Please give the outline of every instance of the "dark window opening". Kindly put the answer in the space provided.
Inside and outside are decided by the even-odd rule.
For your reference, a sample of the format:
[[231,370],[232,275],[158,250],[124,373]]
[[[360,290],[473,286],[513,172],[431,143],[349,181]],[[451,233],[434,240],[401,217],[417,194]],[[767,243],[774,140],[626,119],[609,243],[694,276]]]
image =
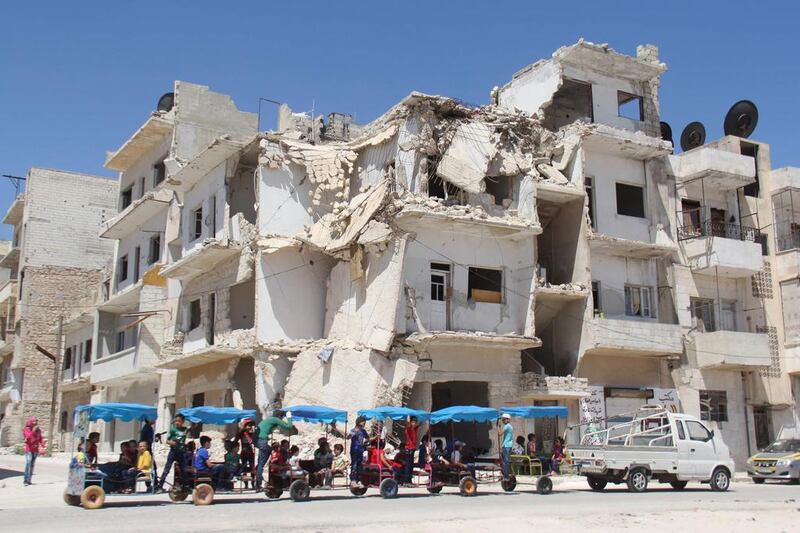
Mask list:
[[63,366],[64,370],[70,369],[72,365],[72,348],[68,346],[65,350],[63,360]]
[[[197,393],[192,395],[192,407],[201,407],[205,405],[205,393]],[[197,424],[193,424],[191,428],[192,437],[196,439],[199,438],[203,428],[202,422]]]
[[592,85],[588,83],[564,78],[562,85],[553,98],[553,103],[545,111],[545,127],[554,130],[575,122],[581,122],[590,123],[594,122],[593,115]]
[[755,182],[747,185],[743,187],[743,192],[745,196],[758,198],[760,193],[760,186],[758,172],[757,159],[758,145],[742,142],[740,144],[740,154],[756,159],[756,167]]
[[507,205],[513,198],[513,183],[511,177],[488,177],[484,179],[485,187],[485,192],[493,196],[495,205],[503,205],[504,200],[508,200]]
[[600,315],[602,309],[601,305],[600,296],[600,281],[592,281],[592,290],[593,306],[593,310],[594,316]]
[[703,298],[690,298],[691,316],[696,321],[693,327],[697,327],[700,332],[712,332],[716,331],[714,300]]
[[637,186],[629,185],[621,183],[616,183],[616,191],[617,213],[623,215],[641,218],[645,218],[644,199],[644,188]]
[[761,245],[761,250],[762,256],[769,256],[768,237],[766,233],[759,233],[756,237],[755,241]]
[[[700,406],[701,420],[720,422],[725,422],[728,420],[727,415],[727,400],[726,391],[709,391],[700,391]],[[690,436],[694,441],[694,436],[691,435],[692,431],[690,429]]]
[[464,191],[458,187],[450,183],[445,181],[439,176],[435,174],[429,177],[428,186],[428,193],[429,197],[436,197],[446,200],[450,203],[457,204],[462,204],[465,202],[466,198]]
[[140,273],[141,257],[141,250],[140,246],[136,246],[134,252],[133,277],[133,282],[139,281],[141,272]]
[[618,116],[639,121],[644,121],[643,112],[643,100],[641,96],[628,93],[621,91],[617,91],[618,103]]
[[114,351],[118,352],[123,351],[125,348],[125,330],[122,330],[117,332],[116,344],[116,350]]
[[594,202],[593,193],[593,178],[588,176],[585,179],[585,191],[587,196],[588,206],[588,214],[590,219],[590,223],[592,228],[596,228],[595,216],[593,206]]
[[148,260],[148,264],[151,265],[156,263],[160,260],[161,256],[161,238],[160,234],[156,234],[150,238],[149,245]]
[[191,241],[198,239],[202,237],[203,231],[203,211],[202,206],[192,211],[191,228],[192,228]]
[[91,362],[92,350],[92,339],[88,339],[85,344],[84,349],[84,355],[83,359],[84,363],[88,363]]
[[67,431],[68,421],[68,412],[66,411],[62,411],[60,418],[60,431],[63,433]]
[[145,193],[145,177],[141,177],[139,180],[139,198],[143,197]]
[[128,276],[128,256],[126,255],[120,258],[119,268],[118,281],[121,282],[127,280]]
[[153,170],[153,185],[154,187],[158,186],[161,182],[163,182],[166,176],[166,168],[163,160],[162,161],[154,165]]
[[201,325],[201,299],[197,299],[190,302],[189,307],[189,329],[190,331],[195,329]]
[[132,201],[133,189],[133,184],[123,191],[122,190],[120,197],[121,197],[120,210],[124,210],[126,208],[131,205]]
[[208,329],[206,333],[206,340],[208,345],[214,345],[215,341],[215,325],[216,303],[216,296],[214,292],[209,295],[209,306]]
[[468,274],[468,294],[470,299],[476,302],[495,303],[502,303],[502,270],[490,269],[475,267],[469,267]]

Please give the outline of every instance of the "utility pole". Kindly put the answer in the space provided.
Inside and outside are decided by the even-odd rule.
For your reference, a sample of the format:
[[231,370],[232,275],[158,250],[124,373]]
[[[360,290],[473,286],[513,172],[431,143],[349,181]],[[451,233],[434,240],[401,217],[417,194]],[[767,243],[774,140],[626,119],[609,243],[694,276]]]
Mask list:
[[54,365],[50,414],[50,422],[48,430],[46,451],[47,455],[52,455],[53,443],[56,421],[56,412],[58,387],[60,380],[60,373],[61,367],[60,363],[63,340],[63,315],[59,315],[58,322],[57,345],[55,355],[37,344],[34,345],[35,349],[52,360]]

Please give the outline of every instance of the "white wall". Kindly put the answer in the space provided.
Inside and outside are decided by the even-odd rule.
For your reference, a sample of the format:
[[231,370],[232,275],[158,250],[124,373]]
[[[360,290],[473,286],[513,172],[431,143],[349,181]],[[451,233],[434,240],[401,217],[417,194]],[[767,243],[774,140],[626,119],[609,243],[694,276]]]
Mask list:
[[259,167],[260,182],[259,193],[259,232],[263,235],[283,235],[292,236],[303,230],[303,226],[313,224],[314,220],[307,210],[311,205],[311,199],[308,192],[313,190],[313,186],[310,181],[305,175],[305,170],[298,165],[293,164],[287,169],[283,168],[275,169],[263,166]]
[[[118,195],[118,202],[123,191],[133,184],[132,202],[142,197],[140,186],[140,179],[144,177],[144,193],[154,189],[153,174],[154,176],[154,165],[164,159],[168,154],[172,140],[172,136],[168,135],[162,142],[152,148],[129,167],[125,172],[121,173],[119,180]],[[120,202],[117,206],[122,207]]]
[[62,379],[67,380],[73,379],[90,374],[91,369],[93,353],[90,354],[88,363],[84,361],[84,355],[86,347],[86,342],[93,339],[94,326],[90,324],[69,332],[64,335],[64,351],[68,347],[72,347],[72,363],[69,369],[62,369]]
[[638,259],[604,255],[595,252],[591,258],[591,271],[592,281],[600,281],[600,295],[602,310],[606,318],[618,317],[636,319],[636,317],[625,317],[624,288],[626,284],[646,286],[652,287],[654,300],[652,304],[654,309],[658,309],[658,287],[657,265],[655,260]]
[[502,88],[498,96],[499,105],[511,109],[519,109],[530,114],[534,114],[545,104],[549,102],[561,84],[561,69],[559,63],[548,61],[526,72],[513,80],[506,86]]
[[592,87],[593,112],[594,122],[606,124],[619,128],[634,131],[642,130],[644,125],[642,121],[633,120],[619,116],[618,91],[641,96],[643,93],[641,85],[627,80],[605,76],[595,71],[580,69],[570,66],[564,66],[564,76],[573,79],[590,83]]
[[[135,247],[140,246],[139,280],[151,266],[148,262],[150,242],[151,237],[155,236],[157,232],[161,234],[161,262],[164,262],[164,233],[167,217],[167,211],[165,210],[148,221],[141,231],[137,231],[117,241],[117,251],[115,255],[114,274],[112,281],[112,289],[116,287],[115,293],[135,284],[137,280],[134,275]],[[126,280],[118,282],[120,258],[128,254],[128,275]]]
[[[181,212],[182,221],[181,225],[182,231],[181,237],[183,257],[192,250],[202,245],[203,241],[210,238],[222,239],[225,235],[225,210],[227,198],[225,180],[226,164],[224,161],[212,170],[190,190],[184,194]],[[200,206],[203,210],[203,222],[202,235],[196,239],[192,238],[195,227],[193,213]],[[211,199],[216,196],[215,214],[216,218],[216,231],[213,231],[214,217]]]

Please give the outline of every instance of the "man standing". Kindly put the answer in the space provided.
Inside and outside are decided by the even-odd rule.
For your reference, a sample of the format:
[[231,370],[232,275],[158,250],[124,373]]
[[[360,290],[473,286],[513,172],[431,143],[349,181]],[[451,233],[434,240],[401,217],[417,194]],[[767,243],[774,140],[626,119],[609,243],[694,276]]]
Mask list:
[[501,417],[502,425],[498,434],[501,447],[501,463],[503,478],[504,481],[508,481],[510,473],[510,456],[513,443],[513,428],[510,422],[511,416],[507,413],[503,413]]
[[163,486],[174,462],[177,461],[183,473],[185,470],[186,464],[184,459],[185,455],[185,448],[188,429],[185,425],[185,417],[181,414],[177,414],[174,420],[174,424],[168,433],[167,439],[167,443],[170,447],[164,471],[158,485],[158,490],[163,490]]
[[258,430],[257,447],[259,451],[256,473],[255,486],[257,490],[262,490],[263,470],[268,461],[269,456],[271,452],[269,444],[270,434],[277,428],[290,429],[294,427],[291,418],[291,412],[284,413],[282,410],[275,410],[272,416],[264,418],[258,425]]
[[404,430],[405,441],[404,445],[405,451],[405,461],[403,464],[404,469],[403,474],[403,482],[407,484],[411,484],[413,479],[414,451],[415,452],[417,445],[418,432],[419,426],[417,418],[414,416],[409,416]]

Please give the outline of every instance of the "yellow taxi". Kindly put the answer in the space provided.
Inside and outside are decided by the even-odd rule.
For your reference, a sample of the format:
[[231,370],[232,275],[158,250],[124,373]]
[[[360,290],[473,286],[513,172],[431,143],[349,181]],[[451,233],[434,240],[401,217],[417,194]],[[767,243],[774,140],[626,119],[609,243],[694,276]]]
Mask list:
[[783,480],[795,484],[800,483],[800,439],[780,439],[771,444],[763,450],[749,458],[747,462],[748,475],[752,478],[753,482],[759,484],[767,480]]

